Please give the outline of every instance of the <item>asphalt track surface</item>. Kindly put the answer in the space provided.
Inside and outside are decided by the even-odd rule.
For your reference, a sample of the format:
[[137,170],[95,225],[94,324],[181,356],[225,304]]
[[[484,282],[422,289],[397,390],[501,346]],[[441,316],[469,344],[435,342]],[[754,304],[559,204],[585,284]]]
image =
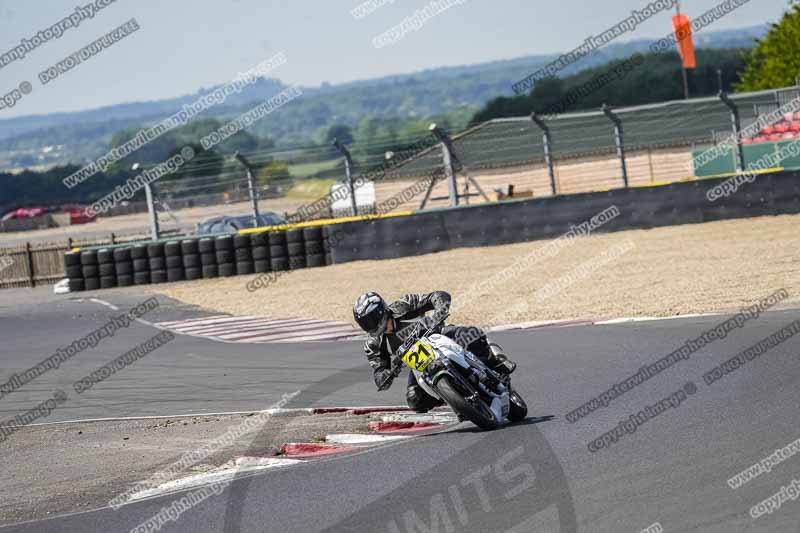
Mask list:
[[[359,531],[639,532],[657,521],[665,531],[797,533],[800,522],[800,500],[789,500],[772,513],[753,520],[748,510],[800,476],[800,456],[795,456],[734,491],[726,479],[800,437],[800,382],[799,339],[792,338],[709,387],[702,380],[703,373],[800,317],[800,310],[767,312],[585,418],[570,424],[563,415],[723,320],[715,317],[508,332],[494,336],[519,363],[514,385],[529,403],[531,420],[490,432],[479,432],[466,423],[440,433],[235,480],[229,487],[161,527],[160,531],[278,531],[317,532]],[[0,417],[10,417],[64,389],[70,398],[45,421],[117,416],[159,415],[263,409],[278,401],[282,394],[301,391],[287,407],[402,403],[404,386],[396,386],[387,393],[376,393],[359,342],[281,345],[233,345],[182,336],[79,397],[72,389],[73,382],[158,332],[137,323],[0,400]],[[8,291],[0,303],[0,375],[4,378],[45,358],[55,350],[101,325],[116,312],[98,304],[38,293],[34,305],[27,293]],[[109,508],[11,526],[3,531],[50,532],[127,532],[171,504],[178,496],[172,495],[132,504],[115,511]],[[586,445],[630,415],[670,395],[690,381],[697,385],[696,393],[607,448],[591,454]],[[203,311],[166,302],[145,320],[159,321],[201,316]],[[104,297],[123,309],[145,299],[109,291]]]

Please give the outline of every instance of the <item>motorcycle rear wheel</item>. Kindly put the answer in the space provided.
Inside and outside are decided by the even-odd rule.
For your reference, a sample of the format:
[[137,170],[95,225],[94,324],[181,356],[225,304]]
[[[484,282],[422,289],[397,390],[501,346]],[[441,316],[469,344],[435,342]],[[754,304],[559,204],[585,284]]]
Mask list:
[[498,424],[491,411],[481,399],[477,405],[470,404],[454,385],[449,376],[443,376],[437,381],[436,388],[442,398],[455,412],[473,423],[480,428],[486,430],[492,430],[497,428]]

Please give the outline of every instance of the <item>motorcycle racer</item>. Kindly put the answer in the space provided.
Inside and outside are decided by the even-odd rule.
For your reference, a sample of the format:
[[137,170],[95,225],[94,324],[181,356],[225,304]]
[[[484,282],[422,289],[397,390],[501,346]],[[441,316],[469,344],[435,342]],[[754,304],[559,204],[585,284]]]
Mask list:
[[[391,367],[391,355],[404,343],[403,330],[420,321],[429,324],[432,318],[424,316],[431,311],[440,316],[450,311],[451,295],[441,290],[425,294],[406,294],[398,300],[388,305],[380,295],[374,292],[367,292],[357,299],[353,308],[354,319],[369,336],[364,347],[367,358],[373,370],[374,381],[381,391],[388,389],[396,376]],[[441,328],[441,334],[454,340],[472,353],[493,370],[502,374],[511,374],[517,365],[507,358],[498,344],[488,342],[485,333],[480,328],[448,325]],[[409,373],[406,401],[409,407],[420,413],[426,412],[444,403],[429,395],[419,386],[413,373]]]

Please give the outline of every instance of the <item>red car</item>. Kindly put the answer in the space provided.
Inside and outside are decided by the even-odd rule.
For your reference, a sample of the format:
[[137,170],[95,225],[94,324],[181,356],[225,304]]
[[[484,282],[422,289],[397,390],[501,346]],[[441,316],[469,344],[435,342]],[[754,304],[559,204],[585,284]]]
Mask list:
[[86,206],[75,204],[69,204],[62,207],[63,212],[70,214],[70,220],[72,225],[79,224],[83,224],[93,222],[96,220],[96,215],[88,215]]
[[8,213],[0,220],[5,221],[12,219],[35,218],[41,216],[45,214],[45,209],[40,207],[35,207],[31,208],[20,208],[15,210]]
[[36,218],[49,213],[53,213],[62,212],[70,215],[70,224],[83,224],[95,221],[96,216],[91,216],[86,213],[86,207],[78,204],[68,204],[58,208],[48,208],[38,207],[20,208],[6,214],[0,221],[4,221],[12,219]]

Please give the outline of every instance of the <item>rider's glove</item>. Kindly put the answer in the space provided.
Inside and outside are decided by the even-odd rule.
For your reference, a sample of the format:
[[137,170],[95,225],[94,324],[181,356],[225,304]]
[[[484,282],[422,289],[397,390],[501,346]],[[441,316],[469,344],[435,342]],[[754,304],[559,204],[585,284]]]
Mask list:
[[[435,318],[430,316],[426,316],[421,318],[421,323],[424,330],[427,330],[434,326],[438,322]],[[437,333],[441,330],[441,325],[432,332]]]
[[399,376],[403,368],[402,365],[398,365],[400,364],[396,365],[392,372],[393,377],[395,377]]
[[383,391],[390,388],[394,379],[399,373],[400,368],[399,367],[396,369],[386,369],[380,372],[375,374],[375,381],[379,391]]

